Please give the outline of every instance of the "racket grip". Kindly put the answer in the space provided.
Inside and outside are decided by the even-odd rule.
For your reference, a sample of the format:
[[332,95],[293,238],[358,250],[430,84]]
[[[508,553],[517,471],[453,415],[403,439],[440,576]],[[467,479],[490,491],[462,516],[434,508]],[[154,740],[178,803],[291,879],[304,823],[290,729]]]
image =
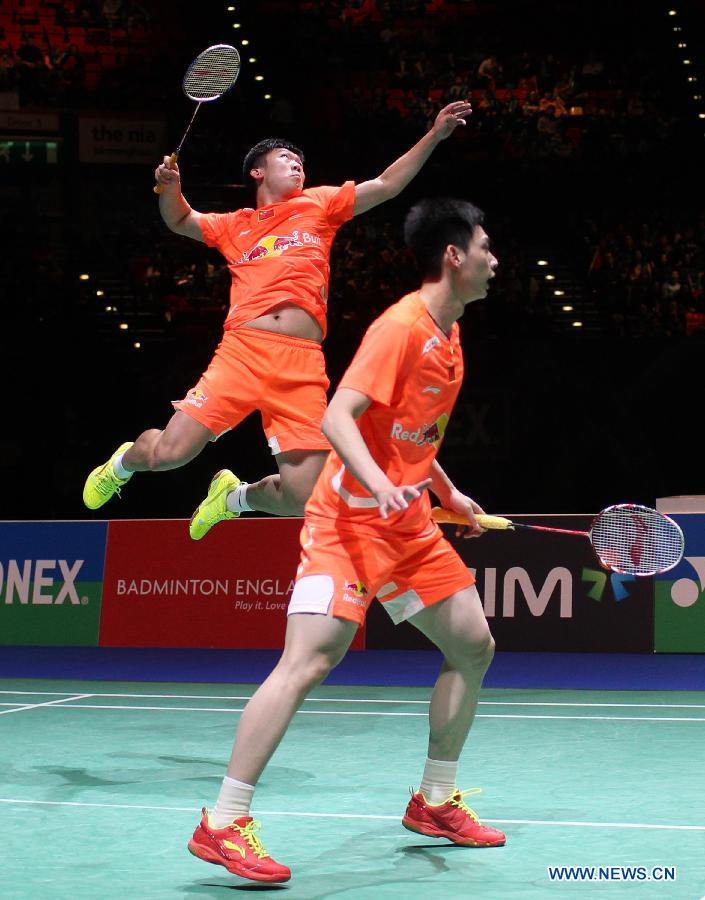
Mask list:
[[[159,184],[155,184],[152,191],[156,194],[161,194],[165,190],[166,186]],[[178,157],[178,153],[174,153],[170,156],[168,165],[170,169],[177,161]]]
[[[439,507],[432,508],[432,516],[433,520],[439,523],[448,523],[460,525],[467,525],[468,521],[466,517],[456,512]],[[498,516],[482,514],[475,515],[475,517],[479,525],[485,529],[512,529],[514,526],[510,519]]]

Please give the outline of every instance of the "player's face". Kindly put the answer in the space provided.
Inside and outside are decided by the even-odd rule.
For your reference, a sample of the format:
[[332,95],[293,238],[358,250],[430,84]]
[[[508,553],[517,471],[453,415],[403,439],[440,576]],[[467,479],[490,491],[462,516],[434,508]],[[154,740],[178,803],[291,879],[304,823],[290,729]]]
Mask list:
[[286,199],[299,193],[303,189],[305,177],[302,161],[298,155],[285,148],[279,148],[269,152],[260,166],[252,170],[253,178],[260,179],[273,195]]
[[458,287],[463,299],[469,301],[483,298],[488,294],[490,280],[495,277],[495,271],[498,265],[498,261],[491,251],[489,237],[482,227],[478,225],[474,229],[473,234],[465,251],[461,258],[461,262],[458,271]]

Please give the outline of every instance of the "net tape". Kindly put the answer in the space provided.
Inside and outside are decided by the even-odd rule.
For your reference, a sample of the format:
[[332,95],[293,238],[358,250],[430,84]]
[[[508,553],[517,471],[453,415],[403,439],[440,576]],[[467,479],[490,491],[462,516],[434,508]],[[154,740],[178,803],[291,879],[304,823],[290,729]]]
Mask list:
[[665,571],[676,565],[682,557],[684,547],[683,534],[676,523],[652,509],[632,504],[624,504],[606,509],[596,517],[591,530],[591,540],[598,557],[609,567],[627,574],[642,575]]
[[192,100],[203,102],[216,99],[232,87],[237,79],[240,69],[240,57],[237,49],[228,45],[216,45],[205,50],[192,62],[184,78],[183,85],[184,93]]

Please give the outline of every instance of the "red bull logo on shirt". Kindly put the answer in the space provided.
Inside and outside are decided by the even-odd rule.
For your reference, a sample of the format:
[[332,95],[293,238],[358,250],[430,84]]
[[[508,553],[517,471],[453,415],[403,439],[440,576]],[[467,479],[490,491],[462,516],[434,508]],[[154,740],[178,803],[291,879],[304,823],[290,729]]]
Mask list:
[[267,235],[258,241],[255,247],[244,253],[237,264],[256,260],[260,258],[272,256],[280,256],[291,247],[299,247],[303,246],[303,242],[299,240],[296,235],[280,236],[274,235]]
[[200,410],[208,400],[207,395],[199,388],[193,388],[187,393],[186,402],[194,406]]
[[360,597],[365,596],[368,592],[367,587],[359,580],[354,583],[350,583],[346,584],[346,590],[352,591],[356,596]]
[[418,429],[411,431],[404,429],[403,423],[397,422],[392,423],[391,436],[393,439],[409,441],[419,446],[429,443],[438,449],[442,441],[449,419],[448,414],[441,414],[434,423],[421,425]]

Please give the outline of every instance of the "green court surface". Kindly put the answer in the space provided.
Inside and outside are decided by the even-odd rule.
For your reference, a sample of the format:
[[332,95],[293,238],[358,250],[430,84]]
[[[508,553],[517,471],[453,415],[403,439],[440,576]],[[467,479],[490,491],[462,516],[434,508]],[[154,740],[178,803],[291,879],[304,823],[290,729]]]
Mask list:
[[[263,823],[262,839],[273,856],[294,870],[287,885],[259,886],[191,857],[185,848],[202,806],[215,803],[239,713],[254,686],[38,681],[0,681],[0,729],[3,762],[0,795],[3,841],[0,889],[1,900],[153,900],[226,898],[253,891],[299,900],[322,898],[484,898],[669,897],[697,900],[705,895],[705,693],[485,690],[474,729],[461,759],[459,787],[483,786],[484,794],[468,799],[484,820],[507,832],[506,848],[463,849],[406,832],[400,823],[411,785],[418,785],[426,752],[428,688],[322,687],[304,704],[258,787],[253,812]],[[620,867],[675,867],[675,881],[550,882],[547,866]]]

